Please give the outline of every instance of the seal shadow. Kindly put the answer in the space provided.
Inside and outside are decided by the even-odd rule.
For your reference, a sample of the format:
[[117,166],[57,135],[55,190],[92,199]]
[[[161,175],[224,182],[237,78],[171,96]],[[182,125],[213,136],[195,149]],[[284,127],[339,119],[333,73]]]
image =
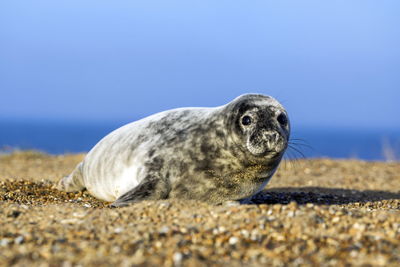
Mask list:
[[376,190],[360,190],[337,188],[311,187],[301,187],[297,188],[293,187],[284,187],[280,188],[276,188],[266,189],[255,195],[251,200],[255,204],[288,204],[293,201],[300,205],[309,203],[321,205],[339,205],[355,203],[360,203],[375,202],[385,200],[400,200],[400,192],[391,192]]

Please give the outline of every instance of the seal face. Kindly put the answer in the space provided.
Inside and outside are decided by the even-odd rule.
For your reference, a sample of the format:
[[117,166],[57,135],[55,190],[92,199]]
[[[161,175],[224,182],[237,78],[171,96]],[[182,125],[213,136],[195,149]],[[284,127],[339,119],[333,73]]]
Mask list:
[[77,191],[85,188],[94,196],[105,201],[114,201],[112,206],[122,206],[143,200],[173,198],[196,199],[212,203],[219,203],[229,200],[238,200],[252,196],[263,188],[275,172],[287,147],[290,134],[290,125],[287,112],[278,101],[271,97],[257,94],[245,94],[223,106],[212,108],[183,108],[165,111],[121,127],[103,138],[87,155],[71,174],[59,181],[59,189],[67,191]]

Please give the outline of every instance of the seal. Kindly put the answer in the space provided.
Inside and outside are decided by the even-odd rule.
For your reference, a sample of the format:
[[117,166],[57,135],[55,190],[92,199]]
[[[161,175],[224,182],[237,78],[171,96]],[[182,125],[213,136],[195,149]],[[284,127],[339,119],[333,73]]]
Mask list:
[[71,174],[60,180],[58,189],[69,192],[86,189],[90,194],[99,199],[111,202],[114,207],[123,206],[144,200],[153,200],[171,198],[194,199],[215,204],[248,198],[263,189],[276,170],[288,145],[290,133],[290,125],[287,112],[279,102],[272,97],[258,94],[247,94],[238,97],[226,105],[212,108],[179,108],[158,113],[126,125],[110,133],[96,144]]

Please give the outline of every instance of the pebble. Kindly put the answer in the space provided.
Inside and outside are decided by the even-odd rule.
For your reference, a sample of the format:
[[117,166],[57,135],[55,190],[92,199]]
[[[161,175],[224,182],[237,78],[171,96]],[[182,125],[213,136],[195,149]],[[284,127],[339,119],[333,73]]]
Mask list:
[[15,238],[14,241],[15,244],[20,244],[24,242],[24,237],[23,236],[19,236]]
[[177,252],[173,254],[173,258],[174,264],[179,265],[181,264],[183,257],[182,253]]
[[8,245],[10,242],[10,240],[8,239],[1,239],[0,242],[0,246],[4,247]]
[[159,231],[160,234],[167,234],[170,230],[171,229],[167,226],[163,226]]
[[124,232],[125,229],[122,227],[118,227],[114,229],[114,233],[118,233],[117,234]]
[[229,239],[229,243],[230,245],[234,245],[238,243],[239,239],[238,238],[233,236],[234,237],[230,237]]

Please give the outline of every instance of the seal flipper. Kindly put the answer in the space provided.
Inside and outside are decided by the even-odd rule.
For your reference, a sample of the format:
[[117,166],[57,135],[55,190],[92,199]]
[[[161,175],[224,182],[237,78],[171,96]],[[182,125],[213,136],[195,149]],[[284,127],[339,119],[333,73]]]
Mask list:
[[68,176],[63,177],[59,182],[57,186],[57,189],[61,191],[70,192],[74,192],[83,190],[85,187],[83,183],[83,179],[82,172],[83,163],[82,162],[77,165],[77,166],[72,173]]
[[121,207],[144,200],[154,200],[163,199],[167,198],[169,193],[170,189],[167,182],[161,179],[157,178],[152,178],[150,179],[145,179],[137,186],[131,190],[127,192],[121,196],[114,202],[109,206],[114,207]]

